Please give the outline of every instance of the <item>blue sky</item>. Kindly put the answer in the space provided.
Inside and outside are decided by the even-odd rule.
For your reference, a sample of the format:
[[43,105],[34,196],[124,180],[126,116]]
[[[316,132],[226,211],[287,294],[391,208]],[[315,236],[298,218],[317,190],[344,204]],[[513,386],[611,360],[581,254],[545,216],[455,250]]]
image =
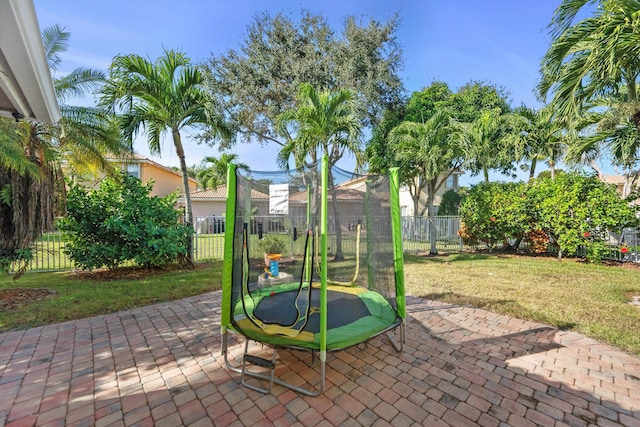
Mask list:
[[[343,17],[353,15],[384,20],[397,12],[402,20],[397,35],[404,52],[404,68],[401,75],[408,93],[420,90],[435,80],[445,81],[454,90],[471,80],[484,80],[504,87],[510,92],[512,105],[540,106],[533,93],[538,77],[539,63],[549,44],[547,26],[560,0],[340,0],[293,1],[281,0],[55,0],[34,0],[40,26],[44,28],[57,23],[65,27],[71,33],[70,48],[63,56],[62,73],[82,66],[106,70],[115,55],[134,53],[156,60],[164,48],[183,50],[192,60],[198,62],[231,49],[238,49],[256,13],[267,10],[273,15],[281,12],[295,19],[303,8],[324,15],[335,30],[340,30]],[[238,144],[234,150],[245,163],[258,170],[274,170],[276,146]],[[197,164],[204,156],[217,156],[217,150],[187,142],[187,164]],[[162,147],[162,155],[153,159],[168,166],[179,164],[171,142],[167,138]],[[145,141],[137,141],[135,149],[141,154],[149,156]],[[463,182],[467,184],[480,180],[466,176]]]

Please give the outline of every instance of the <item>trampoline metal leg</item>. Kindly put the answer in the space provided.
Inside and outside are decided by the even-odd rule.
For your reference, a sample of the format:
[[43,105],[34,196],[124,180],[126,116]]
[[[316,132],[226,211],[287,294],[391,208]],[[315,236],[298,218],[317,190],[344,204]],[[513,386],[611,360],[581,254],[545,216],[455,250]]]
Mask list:
[[403,346],[406,342],[405,324],[403,321],[399,326],[400,339],[397,342],[391,335],[391,331],[387,332],[386,334],[393,347],[394,347],[397,352],[403,352]]

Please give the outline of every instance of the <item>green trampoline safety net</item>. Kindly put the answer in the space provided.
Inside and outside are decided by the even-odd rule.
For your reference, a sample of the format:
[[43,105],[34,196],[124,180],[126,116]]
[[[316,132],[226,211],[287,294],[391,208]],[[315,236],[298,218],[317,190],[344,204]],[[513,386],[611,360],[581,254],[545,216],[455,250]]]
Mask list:
[[[399,217],[399,208],[392,203],[392,180],[389,176],[359,175],[342,170],[336,167],[323,171],[319,168],[266,172],[231,169],[225,223],[225,251],[223,273],[223,325],[252,339],[274,345],[321,350],[321,342],[326,341],[326,350],[342,349],[360,343],[401,323],[404,316],[404,290],[399,222],[394,222],[394,216]],[[326,330],[323,329],[322,315],[326,315]],[[321,285],[323,276],[328,281]],[[269,253],[277,247],[278,253]]]

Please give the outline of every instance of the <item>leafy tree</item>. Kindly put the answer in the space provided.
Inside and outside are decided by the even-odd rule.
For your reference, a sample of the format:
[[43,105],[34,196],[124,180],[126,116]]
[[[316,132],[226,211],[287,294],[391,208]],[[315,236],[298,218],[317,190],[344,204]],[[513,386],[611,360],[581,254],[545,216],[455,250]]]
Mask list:
[[[203,167],[198,173],[197,177],[201,185],[204,189],[211,188],[216,188],[221,185],[226,185],[227,169],[229,164],[235,163],[238,169],[249,170],[249,166],[243,163],[237,162],[238,157],[236,154],[226,153],[222,153],[219,159],[217,158],[209,156],[205,157],[202,162]],[[210,163],[210,166],[205,166]]]
[[460,124],[452,128],[457,137],[456,141],[465,153],[465,168],[475,174],[483,172],[487,176],[489,170],[495,169],[506,174],[512,174],[516,157],[516,149],[504,138],[515,131],[513,121],[509,116],[510,108],[507,98],[509,93],[504,89],[486,82],[471,81],[463,86],[454,94],[445,82],[434,81],[420,92],[414,92],[405,106],[385,112],[384,120],[372,131],[372,138],[367,147],[367,156],[372,172],[383,172],[395,164],[394,155],[388,147],[387,136],[391,129],[404,121],[425,122],[438,111],[446,110],[453,119]]
[[[461,163],[460,154],[456,146],[451,144],[449,124],[450,118],[446,111],[438,111],[424,123],[406,121],[393,129],[390,134],[390,147],[400,167],[405,173],[405,182],[408,186],[414,205],[414,216],[418,216],[419,199],[423,189],[427,190],[427,211],[432,229],[435,229],[435,212],[433,202],[436,193],[450,175]],[[436,233],[432,231],[430,254],[437,254],[436,243]],[[409,176],[407,171],[413,171],[413,177]]]
[[471,80],[456,91],[447,102],[447,107],[456,113],[454,115],[457,121],[470,123],[478,119],[482,113],[487,110],[496,110],[498,115],[503,115],[511,112],[511,108],[508,100],[510,95],[506,89],[486,81],[481,81]]
[[162,267],[183,260],[187,252],[186,243],[191,230],[188,226],[179,224],[180,212],[175,209],[177,193],[161,198],[149,195],[154,182],[143,183],[139,180],[124,174],[121,180],[109,178],[103,181],[98,189],[88,190],[73,183],[69,194],[67,216],[59,221],[58,226],[69,241],[64,250],[80,269],[90,269],[104,267],[113,269],[130,260],[140,266],[151,267]]
[[[371,139],[367,142],[364,153],[368,167],[368,171],[375,174],[383,174],[388,173],[389,169],[396,166],[396,161],[394,155],[389,148],[388,136],[392,129],[401,124],[406,116],[405,107],[397,109],[385,111],[381,122],[373,128]],[[403,171],[399,171],[401,176],[401,181],[403,181],[402,175]]]
[[406,109],[406,120],[420,123],[425,122],[438,111],[445,109],[449,111],[451,115],[455,117],[458,112],[454,110],[454,94],[445,82],[435,81],[419,92],[414,92],[407,102]]
[[[22,121],[18,123],[2,118],[0,124],[0,234],[0,268],[7,271],[11,262],[15,260],[28,261],[31,245],[43,232],[52,228],[54,216],[63,213],[65,189],[63,178],[62,160],[69,174],[99,169],[108,170],[105,153],[120,153],[128,148],[119,138],[113,117],[94,107],[79,107],[66,104],[69,97],[93,91],[102,81],[103,74],[95,70],[79,68],[68,74],[53,80],[62,116],[60,122],[54,125],[50,124]],[[56,25],[43,31],[42,42],[49,65],[55,72],[61,61],[60,54],[67,49],[70,36],[62,27]],[[26,262],[19,271],[24,271]]]
[[571,164],[587,163],[603,181],[603,174],[596,162],[605,152],[609,154],[610,159],[615,169],[619,171],[623,177],[624,183],[622,194],[623,198],[630,197],[640,178],[640,138],[636,127],[625,110],[628,105],[623,102],[616,102],[614,97],[610,97],[607,108],[599,111],[592,111],[582,116],[582,120],[575,125],[578,130],[572,139],[567,154],[567,161]]
[[336,33],[322,16],[304,12],[297,23],[281,13],[273,17],[266,13],[257,16],[248,29],[246,38],[239,48],[211,58],[205,66],[208,75],[207,84],[220,99],[221,104],[246,142],[274,143],[283,146],[289,142],[278,132],[277,119],[284,111],[296,109],[296,95],[301,84],[307,83],[318,90],[327,90],[333,93],[346,88],[354,92],[360,101],[362,127],[376,124],[386,109],[392,109],[399,104],[403,88],[398,73],[402,65],[401,50],[396,41],[399,20],[395,17],[386,22],[371,20],[365,23],[354,17],[346,17],[341,33]]
[[[116,56],[113,60],[107,82],[101,91],[101,104],[113,112],[122,112],[120,127],[124,138],[129,144],[140,131],[146,133],[151,154],[160,154],[161,144],[161,137],[166,131],[171,133],[175,151],[179,160],[183,183],[186,224],[191,227],[193,220],[188,174],[182,138],[183,129],[195,126],[207,126],[209,131],[217,137],[229,138],[231,134],[229,129],[214,109],[214,104],[203,87],[203,76],[199,68],[195,67],[183,53],[171,50],[165,50],[164,54],[153,63],[135,54]],[[188,257],[192,257],[192,244],[189,236],[187,248]]]
[[[361,125],[356,95],[347,89],[334,92],[326,91],[317,92],[311,84],[305,83],[300,86],[297,99],[297,108],[285,111],[278,117],[278,130],[287,138],[287,143],[278,154],[278,163],[285,168],[292,156],[297,167],[303,167],[316,172],[320,156],[327,155],[330,170],[347,153],[354,155],[357,167],[362,164],[363,159],[361,145]],[[345,259],[342,252],[340,216],[337,207],[337,196],[333,174],[329,175],[329,189],[331,193],[336,231],[336,260]]]

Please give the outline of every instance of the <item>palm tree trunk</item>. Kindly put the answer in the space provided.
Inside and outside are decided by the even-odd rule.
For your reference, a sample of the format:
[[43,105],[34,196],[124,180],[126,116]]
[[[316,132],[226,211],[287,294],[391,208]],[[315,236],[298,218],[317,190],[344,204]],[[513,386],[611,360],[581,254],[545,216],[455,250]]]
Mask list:
[[531,161],[530,171],[529,176],[529,182],[531,182],[535,177],[535,171],[537,164],[537,159],[535,158],[534,157]]
[[427,199],[428,213],[430,228],[430,255],[438,255],[437,246],[437,229],[435,223],[435,215],[433,201],[434,203],[435,184],[434,180],[430,180],[428,187],[428,195]]
[[189,263],[193,258],[193,244],[192,240],[193,226],[193,217],[190,194],[188,170],[187,168],[184,151],[181,141],[181,136],[178,130],[174,129],[172,132],[174,144],[179,161],[182,174],[183,185],[185,201],[185,223],[189,228],[189,232],[186,244],[186,254]]

